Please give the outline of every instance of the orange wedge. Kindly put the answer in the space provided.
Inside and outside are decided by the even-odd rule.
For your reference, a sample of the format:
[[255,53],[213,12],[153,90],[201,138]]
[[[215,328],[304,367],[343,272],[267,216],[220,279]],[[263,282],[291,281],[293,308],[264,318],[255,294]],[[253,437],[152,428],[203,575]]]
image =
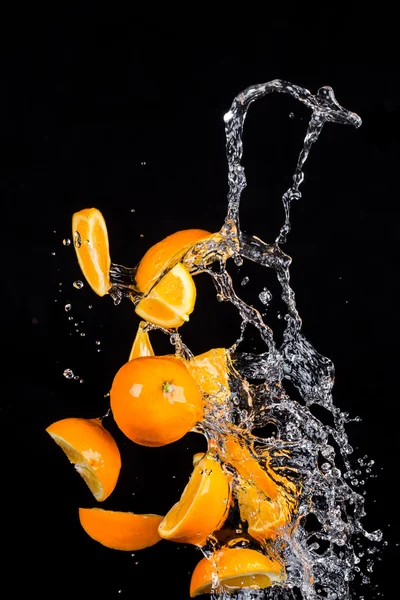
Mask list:
[[179,502],[174,505],[160,524],[158,530],[161,537],[170,541],[189,543],[201,546],[205,544],[208,536],[221,527],[228,515],[230,502],[230,486],[228,478],[216,458],[207,453],[196,462],[193,472],[187,485],[184,490]]
[[196,289],[192,277],[186,268],[180,262],[166,274],[136,306],[135,311],[140,317],[151,323],[167,328],[177,328],[189,320],[189,316],[193,311],[196,298]]
[[236,490],[236,495],[239,506],[240,514],[242,521],[247,521],[247,526],[248,532],[252,537],[261,542],[267,539],[275,539],[277,535],[278,530],[288,524],[290,517],[289,509],[283,499],[271,501],[267,499],[264,493],[255,486],[241,479],[240,484]]
[[129,361],[139,357],[150,356],[154,356],[154,351],[152,347],[148,333],[145,330],[146,322],[141,321],[138,328],[131,350],[129,357]]
[[54,440],[62,449],[75,468],[82,477],[97,501],[104,501],[114,489],[118,479],[121,466],[121,459],[118,447],[113,437],[102,425],[100,419],[67,418],[51,424],[46,430]]
[[179,439],[189,432],[202,417],[203,413],[203,400],[200,389],[186,367],[183,360],[172,356],[146,356],[133,359],[122,366],[115,376],[110,393],[111,407],[114,418],[118,426],[128,438],[139,444],[147,446],[160,446],[171,443]]
[[140,550],[153,545],[160,541],[161,539],[158,533],[158,527],[163,518],[162,516],[149,514],[136,514],[129,512],[124,512],[105,510],[97,508],[93,508],[89,509],[79,508],[79,517],[82,527],[91,538],[109,548],[126,551]]
[[197,382],[203,393],[210,396],[214,396],[217,401],[224,399],[229,392],[229,382],[227,360],[227,351],[223,348],[216,348],[194,357],[187,362],[188,369]]
[[136,283],[140,291],[144,294],[148,293],[163,273],[169,268],[180,261],[184,254],[200,241],[212,235],[208,232],[200,229],[189,229],[179,231],[165,238],[151,247],[144,255],[138,267],[136,274]]
[[244,588],[261,589],[268,588],[273,584],[285,581],[285,570],[277,559],[271,559],[255,550],[244,548],[229,548],[225,547],[215,552],[208,558],[204,558],[198,563],[193,572],[190,585],[190,597],[211,593],[217,587],[216,581],[222,589],[227,591]]
[[263,468],[258,464],[257,460],[253,457],[248,449],[231,435],[226,438],[226,455],[224,458],[237,470],[239,474],[249,482],[255,484],[266,495],[268,499],[275,500],[278,494],[278,486]]
[[111,263],[109,251],[108,233],[104,218],[100,211],[94,208],[90,208],[74,213],[72,220],[73,242],[80,267],[85,278],[95,293],[101,296],[107,294],[111,286],[109,276]]

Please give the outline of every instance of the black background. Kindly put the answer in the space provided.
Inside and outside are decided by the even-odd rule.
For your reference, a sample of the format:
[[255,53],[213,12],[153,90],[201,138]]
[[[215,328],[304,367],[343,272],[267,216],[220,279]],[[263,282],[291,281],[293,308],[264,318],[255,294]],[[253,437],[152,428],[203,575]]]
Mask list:
[[[5,362],[1,411],[4,446],[2,461],[6,570],[16,592],[38,592],[43,597],[73,593],[76,597],[109,598],[145,596],[187,598],[190,575],[201,554],[192,548],[163,542],[134,556],[105,549],[90,540],[77,522],[77,506],[94,506],[91,494],[44,431],[51,422],[69,416],[98,417],[108,410],[107,394],[115,372],[126,361],[139,319],[128,301],[115,308],[110,298],[97,298],[87,286],[77,291],[71,283],[81,277],[72,246],[64,247],[61,240],[70,236],[71,213],[86,207],[97,206],[106,217],[113,261],[133,267],[148,247],[172,232],[193,226],[218,231],[225,215],[227,186],[223,116],[235,95],[249,85],[280,77],[313,91],[324,85],[332,86],[340,103],[363,118],[360,130],[328,123],[307,164],[302,200],[292,207],[292,231],[284,250],[293,257],[292,280],[305,334],[320,352],[332,358],[336,366],[335,404],[363,420],[347,427],[356,458],[367,455],[376,461],[375,478],[366,483],[367,529],[381,528],[388,543],[369,586],[357,592],[366,599],[377,598],[394,584],[399,539],[396,492],[398,466],[398,240],[399,86],[394,18],[350,9],[309,15],[297,8],[282,16],[252,17],[246,25],[246,7],[217,23],[214,15],[194,10],[193,16],[139,15],[137,11],[91,8],[82,3],[78,9],[58,13],[36,8],[4,20],[1,84],[3,245]],[[288,188],[307,123],[308,111],[289,97],[270,96],[251,106],[244,128],[244,160],[248,181],[241,208],[242,229],[269,242],[274,240],[284,217],[280,196]],[[190,475],[192,454],[204,448],[204,440],[194,433],[162,450],[134,447],[107,421],[121,448],[124,467],[116,490],[102,507],[163,514],[176,500]],[[194,354],[235,341],[238,320],[230,306],[217,304],[210,282],[199,277],[196,312],[181,333]],[[248,274],[251,282],[239,291],[245,299],[255,298],[270,276],[245,265],[237,274],[237,283]],[[170,351],[165,339],[154,336],[157,353]],[[71,368],[85,383],[63,378],[65,368]],[[245,341],[249,349],[258,344],[257,334]],[[73,304],[71,313],[64,312],[66,302]]]

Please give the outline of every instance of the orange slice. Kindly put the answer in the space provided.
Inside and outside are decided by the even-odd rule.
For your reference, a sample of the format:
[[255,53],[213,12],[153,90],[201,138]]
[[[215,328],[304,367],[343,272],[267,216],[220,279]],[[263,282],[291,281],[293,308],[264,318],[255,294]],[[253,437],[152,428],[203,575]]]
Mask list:
[[85,278],[95,293],[101,296],[107,294],[111,286],[109,276],[111,263],[109,251],[108,233],[104,218],[100,211],[94,208],[90,208],[74,213],[72,220],[73,241],[80,267]]
[[194,357],[187,362],[188,369],[197,382],[203,393],[210,396],[214,396],[217,401],[223,400],[229,392],[229,382],[227,362],[227,351],[223,348],[216,348]]
[[200,389],[181,359],[171,356],[147,356],[136,358],[126,363],[117,373],[113,382],[110,394],[112,412],[118,426],[128,438],[139,444],[147,446],[160,446],[171,443],[181,438],[194,427],[197,422],[201,420],[203,413],[203,400]]
[[118,447],[112,435],[104,428],[99,419],[67,418],[51,424],[46,430],[54,440],[62,449],[90,489],[97,501],[103,501],[111,494],[115,487],[118,479],[121,467],[121,459]]
[[196,290],[193,279],[188,271],[182,264],[179,263],[164,276],[156,286],[152,288],[151,292],[138,303],[135,310],[138,315],[149,322],[167,328],[176,328],[181,326],[185,322],[189,320],[189,316],[193,311],[196,298]]
[[129,357],[129,360],[133,360],[135,358],[147,356],[154,356],[154,351],[152,347],[148,333],[144,329],[147,322],[141,321],[138,328],[132,347]]
[[277,535],[278,530],[288,524],[290,516],[287,506],[283,499],[279,500],[271,501],[266,498],[265,494],[254,485],[248,483],[241,478],[240,484],[236,490],[236,494],[239,505],[240,514],[242,521],[247,521],[247,526],[248,532],[252,537],[261,542],[267,539],[275,539]]
[[177,542],[189,543],[201,546],[205,544],[208,536],[221,527],[229,512],[230,496],[230,486],[228,478],[216,458],[206,452],[196,463],[192,474],[178,503],[173,506],[159,526],[159,533],[162,538]]
[[199,229],[188,229],[179,231],[165,238],[151,247],[144,255],[138,267],[135,278],[137,286],[142,293],[147,294],[151,289],[163,273],[171,266],[179,262],[186,252],[192,248],[195,244],[201,240],[211,236],[209,232]]
[[105,510],[97,508],[86,509],[84,508],[79,508],[79,517],[82,527],[91,538],[109,548],[126,551],[140,550],[153,545],[160,541],[161,539],[158,533],[158,527],[163,518],[162,516],[149,514],[136,514],[129,512],[124,512]]
[[216,587],[214,582],[218,582],[223,589],[228,591],[243,588],[261,589],[270,587],[272,584],[281,582],[285,580],[285,570],[277,559],[271,559],[258,551],[246,548],[229,548],[225,547],[215,552],[208,558],[204,558],[198,563],[193,572],[190,585],[190,597],[211,593]]
[[253,457],[248,449],[231,435],[226,438],[226,454],[225,459],[232,464],[241,476],[251,483],[255,484],[266,495],[268,499],[275,500],[278,494],[278,486],[263,468],[258,464],[257,460]]

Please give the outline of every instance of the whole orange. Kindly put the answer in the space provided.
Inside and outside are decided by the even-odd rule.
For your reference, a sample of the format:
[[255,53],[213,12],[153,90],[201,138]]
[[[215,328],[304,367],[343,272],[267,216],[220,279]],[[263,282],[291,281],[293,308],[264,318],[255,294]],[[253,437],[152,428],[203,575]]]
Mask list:
[[110,393],[111,407],[116,424],[128,438],[137,443],[146,446],[162,446],[178,440],[191,430],[202,417],[203,409],[203,401],[201,392],[196,382],[181,359],[171,356],[147,356],[134,359],[125,364],[117,373],[114,379]]

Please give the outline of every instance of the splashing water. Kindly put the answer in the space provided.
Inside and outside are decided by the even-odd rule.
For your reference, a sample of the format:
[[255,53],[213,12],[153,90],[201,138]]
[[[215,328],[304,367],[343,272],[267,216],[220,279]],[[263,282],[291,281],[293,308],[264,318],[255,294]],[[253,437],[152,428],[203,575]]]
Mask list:
[[[266,590],[245,589],[232,593],[236,597],[248,600],[261,598],[278,600],[303,599],[350,600],[350,584],[358,574],[363,583],[369,582],[355,550],[359,544],[367,548],[368,561],[378,551],[382,536],[381,531],[367,532],[361,523],[365,513],[363,496],[354,490],[360,483],[350,461],[352,450],[344,427],[352,419],[333,404],[334,365],[331,360],[319,354],[301,332],[302,323],[296,307],[295,295],[290,285],[290,257],[280,249],[290,231],[290,211],[292,202],[301,198],[300,186],[304,178],[303,168],[313,145],[317,140],[326,121],[360,127],[360,117],[338,105],[331,87],[322,87],[315,96],[305,89],[281,80],[274,80],[264,84],[251,86],[237,96],[224,117],[229,184],[227,217],[220,231],[188,251],[183,259],[192,274],[207,273],[213,280],[218,300],[233,303],[241,317],[240,336],[228,351],[230,368],[230,392],[219,405],[209,398],[204,421],[197,428],[218,451],[220,457],[229,454],[226,445],[227,436],[238,441],[274,480],[293,515],[291,525],[283,529],[277,540],[257,542],[242,529],[239,539],[237,522],[231,531],[216,532],[203,551],[206,556],[224,544],[243,544],[272,556],[280,556],[286,566],[287,581]],[[285,221],[274,243],[267,244],[258,237],[244,234],[240,229],[239,210],[241,194],[246,185],[244,169],[241,163],[243,126],[250,103],[272,92],[287,93],[311,109],[311,117],[293,177],[293,185],[282,195]],[[246,259],[274,270],[281,288],[281,297],[286,306],[285,328],[281,345],[277,346],[272,329],[257,310],[243,301],[235,291],[225,264],[231,257],[238,266]],[[142,298],[135,285],[135,270],[113,264],[111,268],[112,296],[116,305],[126,296],[136,303]],[[259,354],[239,352],[245,330],[250,325],[257,329],[265,345],[265,350]],[[176,353],[186,358],[193,356],[179,334],[163,330],[170,338]],[[315,417],[309,408],[318,404],[330,413],[333,423],[329,425]],[[221,599],[233,597],[215,581],[212,598]],[[267,438],[255,436],[252,430],[272,425],[275,432]],[[266,312],[272,297],[270,290],[264,285],[260,298]],[[301,401],[291,397],[286,381],[296,388]],[[171,260],[167,270],[171,269],[182,257]],[[234,485],[241,486],[237,473],[233,473]],[[232,518],[240,521],[237,507]],[[162,329],[151,324],[148,329]],[[259,380],[258,386],[248,380]]]

